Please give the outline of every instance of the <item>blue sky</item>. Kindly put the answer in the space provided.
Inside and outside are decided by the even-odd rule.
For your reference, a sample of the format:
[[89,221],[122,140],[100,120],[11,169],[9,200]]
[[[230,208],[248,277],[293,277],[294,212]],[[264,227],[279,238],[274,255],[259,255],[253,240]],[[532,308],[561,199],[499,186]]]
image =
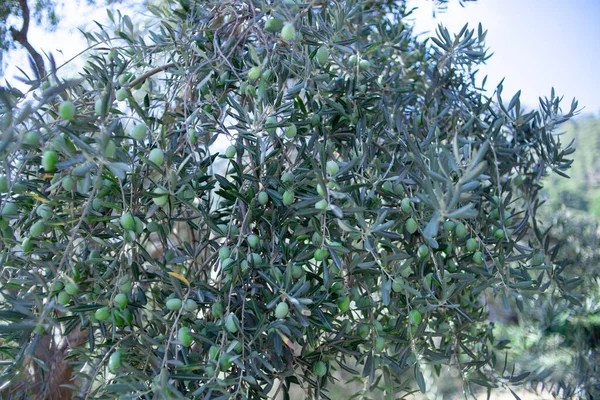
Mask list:
[[414,16],[417,32],[429,31],[433,33],[438,22],[442,22],[450,32],[458,32],[466,22],[474,29],[480,21],[488,31],[487,44],[494,54],[481,71],[488,76],[487,88],[492,90],[505,77],[503,96],[508,99],[518,90],[522,90],[521,100],[526,106],[537,108],[539,96],[548,96],[553,85],[558,95],[564,95],[564,108],[568,108],[573,97],[577,98],[580,108],[585,107],[582,113],[600,114],[600,0],[480,0],[475,3],[468,3],[463,9],[456,1],[452,2],[445,13],[436,13],[436,21],[432,17],[432,3],[428,0],[411,0],[411,5],[419,7]]
[[[583,112],[600,115],[600,0],[483,0],[460,7],[457,0],[451,1],[447,11],[436,15],[436,19],[432,19],[432,0],[410,0],[410,5],[420,7],[412,16],[418,32],[433,32],[440,21],[452,32],[458,32],[466,22],[474,29],[480,21],[488,32],[487,43],[494,55],[482,69],[482,73],[488,75],[487,87],[491,92],[504,77],[504,97],[509,98],[518,90],[522,90],[522,102],[525,106],[538,108],[538,96],[549,96],[551,87],[555,87],[557,94],[564,95],[566,109],[574,96],[578,99],[580,107],[585,107]],[[77,13],[65,13],[60,28],[55,32],[49,33],[40,28],[32,27],[30,41],[39,49],[51,51],[60,65],[86,47],[86,43],[76,28],[86,21],[88,29],[96,29],[91,20],[105,21],[106,15],[105,10],[92,8],[79,4]],[[18,74],[15,65],[27,65],[23,50],[9,55],[12,64],[6,71],[9,78]],[[76,71],[83,63],[79,60],[67,70]]]

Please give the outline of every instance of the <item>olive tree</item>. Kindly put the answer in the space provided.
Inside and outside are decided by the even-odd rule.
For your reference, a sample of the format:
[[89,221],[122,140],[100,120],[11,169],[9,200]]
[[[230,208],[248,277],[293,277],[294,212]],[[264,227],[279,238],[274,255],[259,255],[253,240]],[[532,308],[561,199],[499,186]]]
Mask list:
[[564,176],[573,148],[561,145],[556,128],[576,112],[576,102],[564,113],[555,94],[540,101],[539,111],[524,112],[517,94],[505,103],[500,84],[492,97],[487,96],[476,70],[488,57],[483,27],[451,34],[441,25],[430,40],[418,41],[406,19],[410,12],[402,1],[366,0],[299,2],[210,0],[149,7],[157,22],[140,32],[131,17],[109,14],[113,24],[85,34],[93,50],[81,75],[67,81],[58,77],[52,64],[41,86],[24,94],[8,86],[1,91],[1,293],[2,375],[5,397],[41,393],[47,397],[116,398],[288,398],[291,388],[300,387],[308,397],[326,398],[338,370],[345,370],[364,383],[363,399],[378,391],[387,398],[427,388],[422,368],[456,370],[465,394],[521,383],[528,373],[504,362],[505,340],[495,339],[483,299],[486,294],[522,308],[526,300],[553,283],[569,295],[538,218],[540,179],[552,171]]

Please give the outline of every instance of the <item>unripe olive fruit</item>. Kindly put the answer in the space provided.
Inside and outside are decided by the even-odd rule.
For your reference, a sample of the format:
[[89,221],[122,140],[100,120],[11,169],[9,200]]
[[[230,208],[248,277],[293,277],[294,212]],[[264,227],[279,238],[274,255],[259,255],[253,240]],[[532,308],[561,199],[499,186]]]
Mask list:
[[316,249],[313,256],[316,261],[321,261],[325,259],[329,256],[329,253],[327,249]]
[[332,160],[331,160],[329,161],[328,161],[326,166],[328,174],[332,176],[336,175],[339,171],[340,168],[339,167],[338,163]]
[[57,294],[57,299],[58,303],[65,306],[69,304],[70,300],[70,296],[65,290],[61,291]]
[[102,98],[95,100],[94,108],[96,115],[100,116],[102,113],[104,105],[104,102]]
[[150,151],[148,158],[151,162],[159,166],[163,165],[164,159],[164,154],[162,150],[157,148],[155,148]]
[[248,263],[252,263],[251,262],[255,265],[261,264],[262,262],[262,258],[259,254],[255,253],[250,253],[249,255],[248,253],[247,259]]
[[211,309],[213,316],[217,319],[221,318],[223,315],[224,310],[223,305],[219,302],[217,302],[213,304]]
[[108,364],[108,368],[110,372],[115,373],[122,365],[122,360],[121,353],[118,351],[114,351],[109,358]]
[[27,238],[24,238],[21,244],[21,247],[23,251],[27,253],[33,251],[34,247],[34,245],[32,241],[29,237],[25,237]]
[[43,234],[45,229],[45,225],[43,221],[37,221],[31,226],[29,231],[30,237],[38,237],[42,235]]
[[72,295],[72,296],[77,294],[79,289],[77,284],[70,282],[65,285],[64,291],[70,295]]
[[392,291],[396,293],[399,293],[403,291],[403,288],[401,283],[401,279],[397,278],[399,279],[393,281],[392,284]]
[[405,226],[407,230],[410,234],[414,234],[418,229],[418,225],[416,221],[411,217],[409,218],[408,218],[405,224]]
[[130,136],[134,139],[138,141],[141,141],[145,139],[147,134],[147,129],[145,125],[140,123],[141,124],[136,124],[133,128],[130,134]]
[[417,254],[420,260],[426,258],[429,253],[429,249],[427,245],[423,244],[421,245],[420,245],[417,251]]
[[505,237],[505,233],[504,229],[501,228],[497,228],[494,232],[494,237],[497,239],[501,239]]
[[371,329],[369,325],[365,324],[359,324],[357,328],[357,335],[363,338],[365,338],[369,336]]
[[292,183],[294,179],[293,174],[289,173],[291,172],[285,172],[281,177],[281,181],[284,183],[288,184]]
[[165,189],[161,187],[158,187],[154,189],[153,193],[161,196],[152,197],[154,203],[161,207],[165,205],[168,201],[168,190]]
[[349,297],[345,297],[337,301],[337,305],[340,311],[341,312],[345,312],[349,309],[350,305],[351,302]]
[[445,223],[444,221],[443,227],[444,231],[448,232],[452,232],[454,230],[456,223],[452,221],[446,221]]
[[113,141],[115,140],[109,140],[104,151],[104,156],[107,158],[113,158],[116,153],[116,143]]
[[401,207],[402,211],[406,213],[410,213],[412,210],[412,201],[408,198],[404,198],[401,202]]
[[54,281],[51,285],[49,289],[50,291],[50,293],[55,293],[60,291],[64,289],[64,283],[61,281]]
[[321,361],[318,361],[313,365],[312,370],[313,374],[318,377],[322,377],[326,375],[327,371],[327,367],[325,363]]
[[357,56],[353,54],[349,57],[348,62],[350,66],[354,66],[355,65],[357,60]]
[[97,309],[94,314],[94,317],[99,321],[103,321],[109,318],[110,316],[110,309],[107,307],[104,307]]
[[160,230],[160,226],[157,222],[153,221],[152,221],[148,223],[147,228],[149,232],[157,232]]
[[467,235],[467,230],[465,226],[462,222],[457,222],[454,229],[455,235],[459,238],[461,238]]
[[282,203],[286,206],[290,206],[294,201],[294,192],[289,190],[287,191],[285,191],[282,197]]
[[131,73],[125,72],[127,73],[120,74],[118,77],[118,81],[120,85],[123,85],[128,82],[133,75]]
[[231,252],[229,247],[225,246],[224,246],[219,249],[219,256],[222,261],[228,258],[229,258]]
[[544,255],[540,253],[536,253],[532,259],[531,264],[534,266],[538,266],[544,263]]
[[128,231],[133,231],[135,228],[135,221],[133,215],[130,213],[126,213],[121,215],[120,220],[120,224],[122,228]]
[[190,329],[186,327],[183,327],[179,329],[178,334],[178,339],[181,343],[183,346],[188,347],[192,344],[193,340],[193,338],[191,334],[190,333]]
[[283,21],[279,19],[275,18],[271,18],[266,21],[265,26],[265,30],[269,32],[274,33],[281,30],[283,26]]
[[321,46],[317,51],[315,57],[319,65],[323,66],[327,64],[329,61],[330,53],[329,55],[329,51],[326,46]]
[[414,309],[409,312],[409,322],[414,325],[418,325],[422,320],[422,318],[421,314],[418,310]]
[[234,314],[228,314],[227,319],[226,317],[225,328],[231,333],[236,333],[238,330],[236,322],[236,318],[235,318]]
[[248,79],[252,80],[256,80],[257,79],[261,76],[262,70],[260,67],[256,66],[253,66],[248,72]]
[[58,154],[53,150],[46,150],[43,154],[41,162],[42,164],[43,169],[47,172],[52,172],[56,170],[56,164],[58,160]]
[[115,296],[114,301],[115,306],[120,309],[124,309],[127,305],[128,303],[128,299],[126,295],[122,293],[120,293]]
[[182,301],[178,298],[172,298],[168,300],[167,299],[166,305],[167,309],[173,311],[181,309],[182,305]]
[[75,107],[73,103],[69,101],[63,101],[59,106],[59,113],[60,117],[64,120],[71,120],[74,118],[75,114]]
[[265,130],[269,133],[274,133],[276,129],[277,122],[276,118],[271,116],[272,117],[268,117],[264,125]]
[[292,124],[285,128],[284,133],[286,137],[291,139],[297,136],[297,130],[296,125]]
[[230,361],[230,357],[227,353],[223,353],[220,358],[219,361],[219,366],[221,371],[227,371],[231,368],[232,362]]
[[276,307],[275,312],[275,316],[279,319],[281,319],[286,318],[289,312],[289,307],[287,303],[285,302],[280,302]]
[[304,270],[302,266],[298,265],[293,265],[291,270],[291,274],[293,278],[297,279],[301,278],[304,274]]
[[483,256],[481,251],[477,251],[473,254],[472,259],[473,257],[473,262],[478,265],[482,265],[483,263]]
[[68,175],[63,178],[61,183],[62,187],[65,191],[70,192],[74,190],[76,186],[76,183],[74,179],[69,175]]
[[15,202],[8,202],[6,203],[5,203],[1,213],[3,215],[14,215],[18,214],[18,208]]
[[198,139],[197,132],[194,128],[188,130],[188,136],[191,144],[195,144],[196,143]]
[[384,350],[385,346],[385,339],[382,337],[377,337],[376,339],[375,337],[374,347],[376,351],[380,352]]
[[260,191],[258,195],[258,201],[260,205],[265,205],[268,203],[269,199],[268,193],[264,191]]
[[118,89],[115,96],[118,101],[124,101],[128,96],[128,92],[125,88],[122,88]]
[[248,245],[252,248],[255,248],[259,243],[259,238],[257,235],[251,234],[252,235],[248,235],[247,240]]
[[231,145],[226,149],[226,150],[225,154],[227,158],[231,159],[236,155],[237,151],[235,146]]
[[469,238],[466,243],[466,248],[468,252],[473,252],[477,250],[478,246],[477,240],[473,238]]
[[144,230],[144,224],[141,219],[137,217],[133,217],[133,220],[135,224],[135,230],[134,228],[135,233],[139,234],[143,232]]
[[46,221],[50,219],[52,216],[52,208],[45,204],[43,204],[38,206],[36,210],[36,214],[41,218]]
[[326,199],[322,199],[316,203],[314,207],[317,209],[324,211],[327,209],[328,205],[328,203]]
[[195,300],[191,299],[187,299],[183,306],[184,310],[188,312],[193,312],[197,310],[198,308],[198,306]]
[[281,36],[283,40],[288,41],[292,40],[294,39],[296,34],[294,26],[290,23],[285,23],[282,28],[281,31]]
[[382,186],[382,190],[383,189],[388,192],[392,192],[393,188],[393,183],[390,181],[385,181]]
[[24,142],[26,145],[33,146],[38,146],[40,142],[40,137],[38,132],[36,131],[30,131],[28,132],[27,132],[24,138]]
[[364,59],[359,61],[359,70],[362,71],[366,70],[370,68],[370,63],[368,60],[364,60]]
[[327,191],[325,187],[321,184],[318,184],[317,187],[317,193],[322,197],[326,197],[327,193]]

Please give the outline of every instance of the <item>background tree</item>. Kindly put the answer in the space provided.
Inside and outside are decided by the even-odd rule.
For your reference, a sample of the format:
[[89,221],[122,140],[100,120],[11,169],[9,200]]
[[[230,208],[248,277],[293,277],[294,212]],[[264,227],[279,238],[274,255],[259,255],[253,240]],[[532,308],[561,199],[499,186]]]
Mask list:
[[[4,21],[0,26],[0,74],[7,62],[6,57],[8,51],[15,49],[20,46],[26,50],[30,58],[30,64],[34,77],[40,81],[46,76],[46,63],[43,56],[29,40],[28,35],[33,24],[44,25],[47,29],[51,30],[55,29],[60,21],[60,14],[57,10],[64,7],[64,1],[48,0],[37,0],[33,1],[21,0],[5,0],[0,5],[0,21]],[[89,4],[98,4],[99,8],[111,4],[120,3],[120,0],[105,0],[98,2],[94,0],[85,0]]]
[[[553,92],[535,113],[521,110],[518,93],[505,105],[500,85],[492,99],[474,84],[478,65],[486,60],[484,28],[451,34],[441,26],[429,42],[418,42],[404,19],[409,13],[402,2],[357,0],[342,2],[183,2],[150,8],[157,19],[146,35],[135,30],[130,16],[111,15],[113,25],[85,35],[96,48],[78,79],[62,81],[50,72],[51,87],[32,90],[28,97],[8,86],[2,92],[0,152],[5,174],[0,179],[2,313],[3,371],[6,397],[36,393],[58,397],[70,389],[84,398],[204,398],[289,396],[290,387],[298,385],[311,397],[325,398],[335,370],[345,370],[364,382],[363,398],[378,390],[388,399],[411,390],[411,376],[421,391],[428,391],[422,371],[429,365],[439,374],[443,365],[457,371],[464,393],[521,383],[528,375],[497,356],[509,343],[496,338],[485,308],[486,295],[521,308],[552,284],[567,296],[572,289],[552,251],[548,230],[538,220],[540,180],[551,170],[564,175],[573,148],[562,146],[555,129],[575,113],[576,101],[564,114]],[[58,367],[70,369],[68,387],[56,387]],[[232,143],[224,152],[214,152],[216,141]],[[68,339],[54,348],[49,334]]]

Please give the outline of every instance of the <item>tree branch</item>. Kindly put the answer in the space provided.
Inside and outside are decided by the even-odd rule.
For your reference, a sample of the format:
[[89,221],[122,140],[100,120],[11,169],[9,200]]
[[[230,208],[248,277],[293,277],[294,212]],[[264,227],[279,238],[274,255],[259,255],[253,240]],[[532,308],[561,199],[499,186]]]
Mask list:
[[22,10],[23,24],[21,30],[18,30],[13,27],[9,28],[13,39],[24,47],[28,52],[35,64],[37,70],[35,72],[40,81],[46,74],[45,68],[42,56],[38,53],[28,41],[27,36],[30,20],[30,11],[26,0],[19,0],[19,4]]

